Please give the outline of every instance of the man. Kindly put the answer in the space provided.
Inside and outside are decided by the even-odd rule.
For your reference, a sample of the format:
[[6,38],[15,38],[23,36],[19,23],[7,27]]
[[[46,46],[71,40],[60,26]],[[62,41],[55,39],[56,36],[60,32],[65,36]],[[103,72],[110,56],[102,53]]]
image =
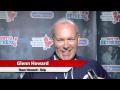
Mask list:
[[54,72],[56,73],[49,72],[48,74],[48,72],[42,73],[38,72],[40,73],[26,73],[23,77],[22,79],[87,79],[89,78],[87,72],[90,69],[94,70],[98,77],[102,77],[103,78],[108,79],[110,78],[106,71],[103,68],[99,63],[94,60],[93,60],[79,56],[76,54],[79,41],[80,41],[80,35],[78,31],[78,29],[74,22],[66,18],[63,18],[59,20],[53,25],[52,30],[52,38],[55,50],[54,54],[49,58],[46,59],[49,60],[83,60],[81,59],[87,60],[87,64],[86,62],[82,67],[77,68],[79,67],[74,67],[67,73],[62,72],[58,73]]
[[[103,64],[112,65],[110,64],[115,65],[116,65],[117,56],[116,51],[115,52],[112,46],[109,46],[108,45],[107,50],[104,54],[103,52],[102,58]],[[114,57],[113,57],[112,53],[113,54],[114,51]]]

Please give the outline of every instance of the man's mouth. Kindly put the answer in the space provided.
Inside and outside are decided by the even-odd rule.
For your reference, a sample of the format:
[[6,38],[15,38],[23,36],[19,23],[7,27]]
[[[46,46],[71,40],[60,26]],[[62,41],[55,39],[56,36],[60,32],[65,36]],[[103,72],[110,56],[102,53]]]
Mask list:
[[66,56],[70,55],[70,51],[64,51],[61,53],[65,56]]

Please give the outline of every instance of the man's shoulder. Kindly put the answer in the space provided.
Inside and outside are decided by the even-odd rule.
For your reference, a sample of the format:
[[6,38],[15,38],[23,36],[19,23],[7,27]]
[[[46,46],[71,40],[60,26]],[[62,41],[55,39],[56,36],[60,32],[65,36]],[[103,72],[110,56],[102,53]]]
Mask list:
[[45,60],[54,60],[54,52],[52,55],[46,58],[43,59]]
[[55,60],[50,57],[43,59],[46,60]]
[[77,58],[76,56],[77,60],[87,60],[87,63],[85,64],[94,65],[98,65],[99,63],[98,64],[97,60],[86,57],[82,56],[77,56]]
[[89,57],[80,56],[76,56],[77,60],[82,60],[93,61],[97,61],[95,59],[87,58]]

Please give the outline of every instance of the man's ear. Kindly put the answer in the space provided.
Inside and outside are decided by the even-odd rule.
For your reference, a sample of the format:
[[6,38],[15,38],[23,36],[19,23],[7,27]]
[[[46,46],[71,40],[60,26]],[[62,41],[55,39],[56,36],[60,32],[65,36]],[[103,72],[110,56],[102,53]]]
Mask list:
[[54,40],[54,36],[52,34],[51,38],[52,42]]
[[52,35],[51,39],[54,44],[54,37]]
[[78,34],[78,42],[80,42],[80,34]]

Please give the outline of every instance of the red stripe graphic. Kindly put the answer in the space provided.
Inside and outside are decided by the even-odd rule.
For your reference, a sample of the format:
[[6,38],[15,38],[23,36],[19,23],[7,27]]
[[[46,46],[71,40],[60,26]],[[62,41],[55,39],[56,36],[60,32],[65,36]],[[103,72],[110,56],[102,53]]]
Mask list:
[[86,60],[0,60],[0,67],[79,67],[83,65],[88,61]]

